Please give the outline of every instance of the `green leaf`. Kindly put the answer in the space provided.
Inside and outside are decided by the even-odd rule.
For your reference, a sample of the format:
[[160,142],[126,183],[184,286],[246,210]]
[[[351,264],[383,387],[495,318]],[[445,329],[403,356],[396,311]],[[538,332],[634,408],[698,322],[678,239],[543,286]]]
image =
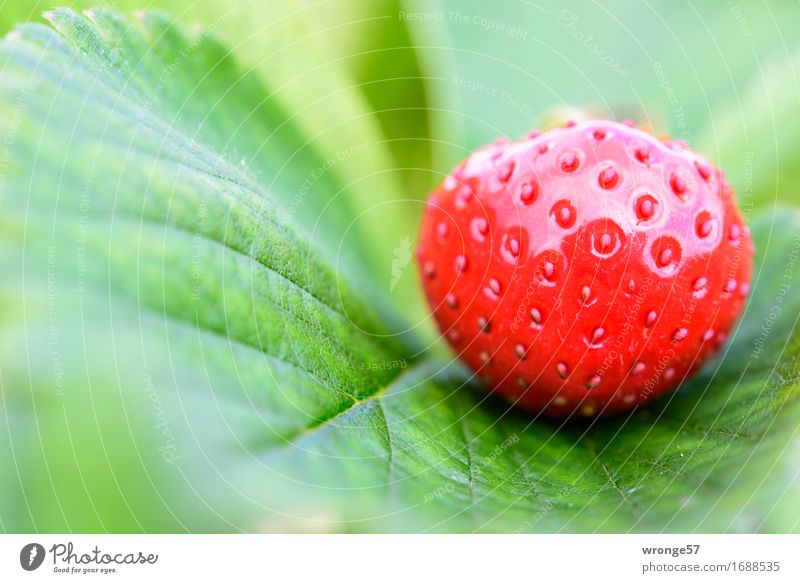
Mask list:
[[[800,273],[786,267],[800,258],[800,213],[788,210],[777,221],[763,215],[753,227],[759,253],[752,303],[723,354],[674,396],[633,414],[587,424],[560,425],[537,420],[485,395],[482,389],[472,386],[459,368],[439,361],[423,362],[403,374],[390,387],[322,429],[288,445],[266,447],[265,459],[280,460],[293,469],[292,479],[309,485],[309,493],[319,487],[344,490],[340,510],[357,487],[359,506],[346,516],[377,530],[390,527],[433,530],[568,531],[774,531],[797,530],[796,514],[783,515],[775,510],[798,494],[796,452],[800,362],[800,335],[796,331],[800,300],[786,291],[800,286]],[[364,509],[370,494],[377,500]],[[387,519],[387,504],[396,514]]]
[[[628,416],[564,426],[532,417],[487,394],[458,363],[422,351],[375,289],[361,245],[349,246],[350,268],[331,251],[356,209],[344,204],[315,226],[288,212],[299,180],[325,156],[306,144],[305,129],[293,126],[280,103],[270,101],[257,77],[242,73],[225,49],[206,35],[196,43],[162,16],[147,14],[133,21],[99,10],[91,22],[67,10],[51,15],[58,33],[41,26],[25,26],[0,46],[0,176],[0,274],[7,283],[0,293],[0,465],[0,528],[9,531],[215,531],[219,530],[452,531],[797,531],[796,430],[800,344],[797,328],[800,242],[800,216],[792,208],[761,215],[751,223],[758,250],[751,299],[743,319],[721,355],[676,394]],[[162,75],[187,46],[186,65]],[[328,202],[310,196],[315,212]]]
[[[309,0],[287,4],[209,0],[194,3],[189,10],[182,0],[155,0],[148,5],[168,10],[197,34],[225,40],[224,55],[234,57],[264,88],[257,93],[265,103],[252,104],[278,115],[280,122],[264,133],[248,131],[264,127],[250,121],[253,109],[236,109],[244,114],[231,117],[230,140],[219,143],[219,150],[236,162],[243,160],[254,173],[264,173],[289,200],[285,207],[343,264],[356,263],[338,254],[339,248],[360,248],[359,256],[383,295],[388,291],[395,306],[401,306],[411,322],[424,322],[427,314],[409,269],[396,278],[392,260],[406,238],[414,240],[423,200],[438,176],[430,169],[424,82],[403,21],[385,18],[386,3],[370,4],[349,0],[321,3]],[[178,54],[178,75],[206,83],[225,76],[206,76],[209,66],[223,62],[219,54],[190,51]],[[0,32],[5,33],[15,22],[40,18],[41,13],[53,7],[49,0],[32,0],[24,5],[9,5],[0,12]],[[271,147],[283,143],[276,134],[294,134],[291,150],[281,150],[278,156]],[[113,7],[132,11],[143,8],[141,0],[116,0]],[[75,9],[89,9],[98,3],[91,0],[66,0],[62,3]],[[203,100],[198,94],[186,104],[180,95],[173,96],[184,109]],[[426,334],[432,337],[432,326],[418,326]],[[310,150],[318,159],[315,165],[308,164]],[[336,227],[344,216],[350,229]],[[208,56],[214,62],[202,63],[196,55]],[[160,82],[163,71],[151,70]],[[286,162],[286,168],[273,165]]]
[[[674,396],[630,415],[588,424],[560,425],[533,419],[492,398],[473,385],[459,367],[435,360],[413,366],[372,398],[347,411],[333,422],[288,444],[264,444],[263,458],[273,468],[282,466],[285,479],[305,486],[308,500],[321,488],[341,493],[336,506],[342,520],[376,529],[401,528],[433,530],[566,531],[708,531],[797,530],[793,515],[776,514],[776,501],[791,501],[798,491],[790,482],[796,474],[796,456],[783,450],[795,438],[799,391],[800,337],[796,332],[799,301],[785,290],[800,285],[800,276],[786,264],[800,258],[800,215],[792,210],[775,222],[765,215],[753,226],[762,267],[754,279],[754,298],[724,354]],[[352,508],[353,491],[358,492],[357,507]],[[781,318],[771,317],[779,306]]]
[[[82,384],[90,382],[88,398],[93,398],[95,375],[126,396],[140,394],[151,367],[163,366],[174,389],[196,386],[202,377],[175,382],[179,367],[193,373],[220,351],[246,355],[258,370],[237,371],[235,359],[220,381],[226,387],[242,374],[259,383],[259,396],[271,402],[274,436],[288,435],[322,422],[385,385],[396,372],[383,364],[409,354],[393,315],[362,300],[370,285],[362,270],[347,269],[348,280],[338,278],[330,251],[323,260],[319,247],[336,240],[350,224],[347,206],[327,212],[319,242],[298,235],[287,207],[306,174],[323,163],[266,95],[254,76],[243,74],[211,36],[192,40],[161,15],[147,14],[132,22],[104,10],[91,13],[94,24],[70,11],[58,10],[50,16],[61,35],[39,25],[23,26],[2,44],[1,132],[5,139],[2,223],[4,281],[12,282],[3,334],[10,347],[3,355],[4,393],[12,406],[17,398],[32,404],[43,394],[81,403]],[[199,337],[216,344],[213,349],[195,345],[178,368],[163,360],[183,343]],[[124,347],[126,352],[107,361],[94,351]],[[306,205],[330,208],[328,200],[310,195]],[[254,157],[243,165],[229,153],[235,149]],[[152,338],[139,328],[151,318],[157,321]],[[50,362],[44,379],[30,362]],[[324,173],[318,179],[327,192],[337,188]],[[10,342],[20,330],[31,344]],[[266,391],[283,381],[291,391]],[[250,123],[241,124],[240,112],[249,112]],[[339,251],[349,258],[361,248]],[[303,152],[286,161],[284,153],[298,151]]]

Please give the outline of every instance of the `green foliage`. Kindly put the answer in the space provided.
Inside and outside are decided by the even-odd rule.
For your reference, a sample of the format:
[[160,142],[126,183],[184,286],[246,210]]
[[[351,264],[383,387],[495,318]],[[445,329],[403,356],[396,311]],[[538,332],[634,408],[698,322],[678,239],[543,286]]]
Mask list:
[[[396,13],[407,8],[391,2],[376,8],[352,4],[317,21],[303,11],[270,14],[270,34],[243,35],[235,57],[210,33],[193,34],[157,12],[129,18],[99,8],[83,16],[65,9],[49,14],[52,26],[22,25],[0,45],[0,275],[0,391],[3,413],[0,419],[0,528],[9,531],[215,531],[219,530],[474,531],[797,531],[796,497],[800,295],[800,214],[789,205],[794,173],[754,172],[753,203],[744,200],[759,253],[746,314],[722,354],[676,394],[624,417],[565,425],[534,418],[486,394],[440,347],[424,347],[430,325],[417,326],[419,305],[410,264],[397,291],[389,292],[392,255],[402,237],[413,236],[426,188],[468,149],[502,132],[521,133],[547,107],[577,93],[559,68],[542,72],[558,89],[542,97],[542,76],[508,74],[524,65],[512,39],[482,48],[492,40],[451,19],[419,27]],[[537,98],[522,106],[491,107],[496,96],[465,90],[452,75]],[[781,101],[774,114],[790,118],[790,91],[773,71],[763,91]],[[598,71],[593,90],[625,103],[635,101]],[[447,27],[457,49],[443,59],[426,39]],[[719,136],[735,160],[737,130],[711,125],[704,135]],[[798,150],[789,138],[770,160],[775,165]],[[246,24],[253,15],[234,6],[227,18]],[[506,22],[541,22],[528,14],[508,12]],[[334,47],[341,52],[318,68],[309,65]],[[221,4],[207,16],[225,29]],[[692,82],[674,79],[683,96],[692,94]],[[619,50],[632,72],[639,57]],[[641,89],[657,103],[661,85]],[[760,145],[772,138],[756,131]]]

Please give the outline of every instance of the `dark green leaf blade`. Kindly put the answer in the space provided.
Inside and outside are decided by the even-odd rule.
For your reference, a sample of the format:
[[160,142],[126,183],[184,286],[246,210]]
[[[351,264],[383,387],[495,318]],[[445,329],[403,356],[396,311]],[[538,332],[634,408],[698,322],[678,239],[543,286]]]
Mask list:
[[[1,229],[4,250],[3,279],[11,283],[5,295],[3,389],[8,411],[28,411],[42,398],[57,416],[63,401],[72,413],[97,401],[110,404],[95,412],[96,430],[82,426],[79,433],[86,441],[105,440],[101,427],[116,415],[114,394],[132,399],[135,418],[148,403],[138,398],[151,386],[182,391],[203,386],[202,365],[208,365],[221,393],[243,384],[271,407],[261,433],[278,440],[324,422],[386,385],[397,372],[385,363],[409,357],[408,342],[395,333],[397,318],[365,301],[365,285],[342,279],[313,243],[301,236],[277,200],[286,200],[287,190],[266,189],[252,172],[213,149],[215,131],[225,131],[217,116],[209,117],[212,128],[191,136],[186,130],[187,118],[165,106],[166,90],[159,94],[146,70],[149,61],[136,62],[135,46],[148,46],[147,33],[105,12],[100,29],[70,11],[58,11],[50,16],[66,38],[42,26],[23,26],[0,47],[4,67],[0,91],[1,131],[4,138]],[[54,514],[46,504],[30,508],[29,525],[50,530],[70,529],[91,500]],[[43,441],[41,455],[61,458],[65,434],[57,432]],[[125,41],[105,42],[112,23],[126,30]],[[235,69],[221,67],[217,84],[236,84]],[[97,520],[111,520],[112,529],[128,528],[135,515],[117,521],[113,513]],[[223,107],[211,89],[198,97],[213,107]],[[162,456],[154,449],[137,460],[145,465]],[[317,159],[311,154],[298,162],[314,169]],[[235,120],[238,102],[234,101],[224,115]],[[215,52],[206,42],[195,47],[195,53]],[[143,443],[149,443],[146,429],[134,423]],[[2,448],[14,459],[16,439]],[[113,358],[104,360],[97,351],[111,347]],[[173,352],[181,353],[180,364],[171,362]],[[259,100],[255,87],[249,88],[251,100]],[[22,491],[38,489],[25,480]]]

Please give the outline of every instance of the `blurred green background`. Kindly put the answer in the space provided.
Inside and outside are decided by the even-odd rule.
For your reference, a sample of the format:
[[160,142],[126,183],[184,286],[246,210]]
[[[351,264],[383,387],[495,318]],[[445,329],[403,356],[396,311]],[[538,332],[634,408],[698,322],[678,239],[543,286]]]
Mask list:
[[[481,2],[350,2],[342,0],[282,3],[170,0],[102,3],[88,1],[53,3],[40,0],[21,2],[0,2],[0,30],[6,32],[20,21],[44,22],[40,14],[59,5],[82,10],[101,5],[126,13],[150,9],[163,10],[187,25],[206,28],[225,42],[245,68],[255,68],[321,139],[339,142],[341,133],[334,124],[337,116],[348,115],[348,133],[380,132],[412,181],[406,192],[422,197],[441,174],[470,150],[503,134],[518,138],[528,128],[546,121],[548,111],[565,106],[587,107],[602,115],[629,116],[686,140],[710,157],[719,159],[740,146],[755,151],[757,172],[775,180],[789,168],[778,168],[775,149],[791,138],[796,121],[784,111],[796,105],[797,3],[789,0],[765,2],[662,2],[649,4],[577,2],[512,2],[493,7]],[[742,164],[725,166],[735,185],[741,186]]]
[[[800,100],[800,6],[797,1],[745,2],[608,2],[348,1],[293,2],[140,0],[103,3],[0,0],[0,32],[7,33],[19,22],[46,23],[41,14],[60,5],[80,10],[101,6],[128,15],[144,10],[165,10],[191,31],[220,39],[240,67],[263,86],[263,94],[241,88],[225,114],[244,118],[210,136],[200,122],[195,129],[236,164],[238,158],[268,190],[284,191],[288,206],[310,172],[335,159],[313,194],[316,206],[302,202],[292,220],[342,277],[374,302],[380,318],[410,323],[413,337],[404,348],[410,356],[435,337],[410,269],[389,292],[393,257],[404,238],[412,240],[428,191],[471,150],[504,135],[515,138],[559,120],[588,116],[626,118],[681,139],[723,167],[740,198],[745,215],[778,218],[800,203]],[[0,529],[15,531],[400,530],[479,529],[484,525],[417,518],[433,489],[414,491],[407,498],[364,502],[363,519],[348,520],[347,503],[327,501],[323,479],[305,491],[288,478],[264,491],[265,476],[294,460],[272,460],[256,451],[246,464],[225,448],[231,434],[257,440],[259,425],[243,404],[215,401],[236,398],[237,391],[219,390],[232,376],[241,375],[233,385],[258,385],[236,366],[238,356],[215,372],[187,366],[178,372],[156,343],[142,357],[139,334],[119,335],[113,344],[83,344],[89,332],[62,333],[57,376],[75,381],[74,390],[53,392],[53,363],[47,350],[31,353],[36,326],[47,339],[47,321],[19,317],[34,288],[47,286],[46,272],[41,278],[15,282],[2,295],[3,395],[7,438],[0,438]],[[661,523],[663,528],[796,530],[796,428],[790,425],[778,451],[790,464],[752,470],[780,478],[772,490],[764,482],[725,501],[719,518]],[[289,119],[286,159],[253,156],[239,144],[259,144],[259,135]],[[216,109],[200,90],[185,95],[186,103],[199,103],[197,112],[179,102],[166,118],[192,136],[187,124]],[[107,331],[119,316],[63,297],[61,310],[90,310],[79,320]],[[157,423],[164,407],[185,465],[166,462],[162,429],[152,421],[154,399]],[[738,521],[737,512],[759,493],[774,502],[767,515]],[[578,530],[629,530],[639,524],[589,515]],[[225,423],[204,421],[211,400],[226,410]],[[568,522],[555,514],[528,529],[553,530]],[[264,127],[249,115],[263,105],[277,121]],[[47,391],[20,391],[18,381],[38,377]],[[314,476],[352,471],[314,462]],[[127,378],[141,379],[136,396],[123,390]],[[21,226],[13,216],[3,227],[10,239]],[[734,463],[738,471],[757,458],[744,452]],[[788,319],[783,340],[793,339],[794,321]],[[404,412],[410,419],[425,413],[421,405]],[[2,257],[11,265],[16,252],[8,247]],[[657,522],[642,522],[637,528],[658,529]],[[387,379],[378,375],[363,382],[380,384]],[[440,492],[450,493],[445,471]],[[95,367],[91,374],[82,369],[89,358]],[[350,505],[359,507],[358,494],[350,493]],[[766,242],[773,222],[764,218]],[[441,516],[459,513],[451,508],[439,509]],[[241,429],[226,425],[238,419]],[[508,433],[495,436],[502,444]]]

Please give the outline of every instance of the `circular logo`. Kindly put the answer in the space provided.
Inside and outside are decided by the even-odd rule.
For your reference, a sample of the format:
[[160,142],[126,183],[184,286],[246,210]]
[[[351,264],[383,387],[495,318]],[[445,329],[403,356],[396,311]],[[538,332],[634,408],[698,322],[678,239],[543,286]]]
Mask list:
[[30,543],[23,547],[20,553],[20,563],[23,569],[27,571],[33,571],[40,567],[44,560],[46,553],[44,547],[37,543]]

